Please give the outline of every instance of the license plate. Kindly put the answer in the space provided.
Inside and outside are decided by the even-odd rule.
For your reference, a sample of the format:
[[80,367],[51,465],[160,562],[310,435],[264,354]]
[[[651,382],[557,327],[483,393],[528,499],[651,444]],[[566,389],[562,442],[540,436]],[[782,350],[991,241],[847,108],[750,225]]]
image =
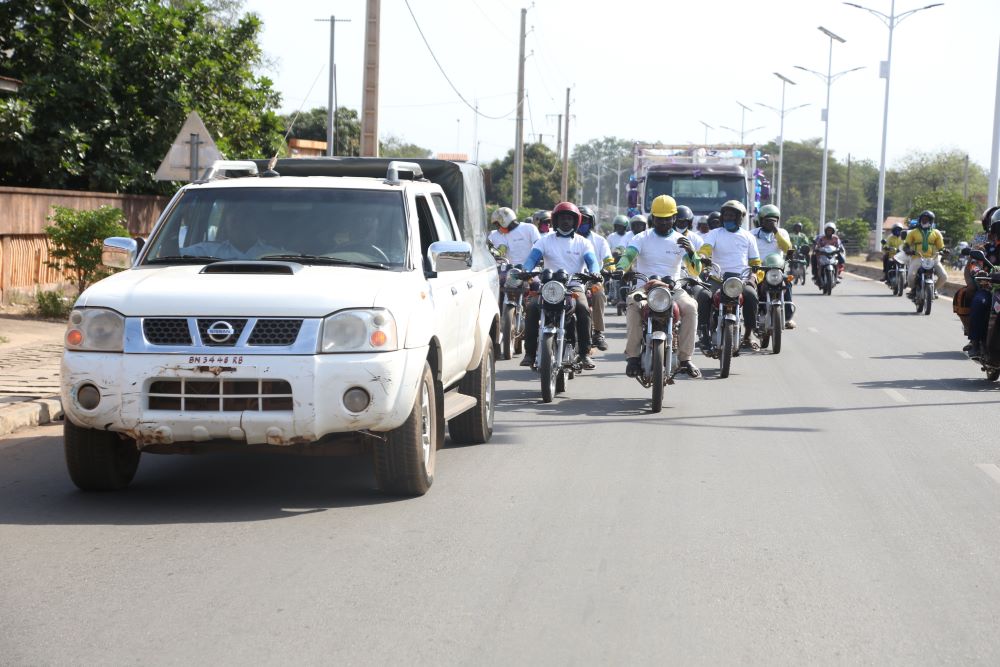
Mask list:
[[239,366],[244,364],[244,355],[190,355],[187,361],[188,364],[205,365],[216,365]]

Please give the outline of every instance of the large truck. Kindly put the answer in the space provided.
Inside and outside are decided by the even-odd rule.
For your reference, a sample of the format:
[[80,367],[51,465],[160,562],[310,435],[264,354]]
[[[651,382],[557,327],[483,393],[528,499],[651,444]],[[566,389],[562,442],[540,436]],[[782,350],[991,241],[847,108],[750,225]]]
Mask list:
[[633,148],[633,171],[638,189],[638,208],[645,214],[649,214],[653,199],[662,194],[671,195],[679,204],[689,206],[697,218],[718,210],[724,202],[733,199],[743,202],[749,212],[744,225],[748,225],[758,206],[762,183],[766,194],[766,181],[763,181],[757,166],[762,157],[756,145],[713,145],[707,146],[648,144],[636,142]]

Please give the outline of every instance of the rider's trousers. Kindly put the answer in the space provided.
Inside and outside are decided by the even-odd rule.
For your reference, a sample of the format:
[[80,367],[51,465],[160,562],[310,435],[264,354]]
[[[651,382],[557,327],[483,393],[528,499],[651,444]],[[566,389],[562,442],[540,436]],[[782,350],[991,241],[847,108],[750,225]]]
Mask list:
[[[682,288],[676,288],[671,292],[679,308],[681,320],[679,325],[678,346],[678,360],[683,361],[690,360],[694,350],[695,341],[698,319],[698,308],[696,302]],[[639,357],[642,339],[644,334],[641,318],[641,306],[630,296],[627,300],[626,315],[627,333],[625,353],[627,357]]]
[[[908,270],[908,287],[913,290],[917,276],[917,272],[920,267],[920,263],[921,257],[914,255],[910,258]],[[935,287],[940,292],[947,281],[947,274],[940,261],[936,261],[934,267],[934,272],[937,278]]]

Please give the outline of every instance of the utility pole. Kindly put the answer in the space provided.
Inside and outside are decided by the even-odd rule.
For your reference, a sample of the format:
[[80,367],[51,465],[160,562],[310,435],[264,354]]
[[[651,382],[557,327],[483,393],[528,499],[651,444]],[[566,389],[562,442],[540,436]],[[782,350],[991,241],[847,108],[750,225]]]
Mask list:
[[848,152],[847,159],[846,188],[847,204],[844,208],[853,212],[853,208],[851,204],[853,200],[850,187],[851,181],[851,169],[852,163],[851,154]]
[[331,156],[335,155],[335,149],[336,129],[335,122],[337,101],[336,86],[336,77],[335,54],[334,46],[335,44],[335,28],[336,22],[350,22],[350,19],[337,19],[332,14],[329,19],[314,19],[323,22],[329,21],[330,25],[329,83],[328,90],[328,112],[327,145],[326,155]]
[[566,88],[566,101],[564,118],[562,147],[563,157],[562,173],[560,197],[562,201],[567,201],[568,197],[568,177],[569,173],[568,166],[569,161],[568,157],[569,149],[569,122],[570,116],[569,112],[570,106],[570,96],[571,88]]
[[523,149],[524,75],[526,27],[526,8],[522,8],[520,18],[520,32],[518,66],[517,107],[516,133],[515,142],[512,207],[515,212],[519,210],[522,201],[523,155]]
[[998,187],[1000,187],[1000,54],[998,54],[997,80],[991,152],[990,172],[987,207],[991,207],[997,204],[998,198]]
[[366,16],[363,87],[360,154],[364,157],[377,157],[379,149],[378,142],[379,59],[380,41],[380,0],[367,0]]
[[556,155],[561,157],[562,151],[562,124],[563,114],[547,114],[545,119],[549,119],[554,116],[558,117],[556,137],[557,139]]
[[963,194],[963,198],[967,200],[968,198],[968,192],[969,170],[969,155],[966,153],[964,161],[964,175]]

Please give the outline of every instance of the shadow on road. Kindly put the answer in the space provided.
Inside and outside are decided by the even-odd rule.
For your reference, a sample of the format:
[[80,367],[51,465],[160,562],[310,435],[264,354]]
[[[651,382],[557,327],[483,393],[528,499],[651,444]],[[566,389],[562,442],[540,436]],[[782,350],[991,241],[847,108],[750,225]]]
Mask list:
[[854,316],[902,316],[913,317],[917,316],[912,307],[910,309],[897,311],[852,311],[848,312],[842,311],[838,313],[839,315]]
[[968,358],[965,354],[959,351],[939,351],[918,353],[902,355],[891,355],[874,357],[870,357],[871,359],[884,360],[905,359],[912,360],[967,360]]
[[897,389],[943,391],[958,391],[974,393],[980,393],[987,392],[1000,393],[1000,384],[987,382],[983,376],[978,377],[902,379],[870,381],[855,383],[859,388],[878,389]]

